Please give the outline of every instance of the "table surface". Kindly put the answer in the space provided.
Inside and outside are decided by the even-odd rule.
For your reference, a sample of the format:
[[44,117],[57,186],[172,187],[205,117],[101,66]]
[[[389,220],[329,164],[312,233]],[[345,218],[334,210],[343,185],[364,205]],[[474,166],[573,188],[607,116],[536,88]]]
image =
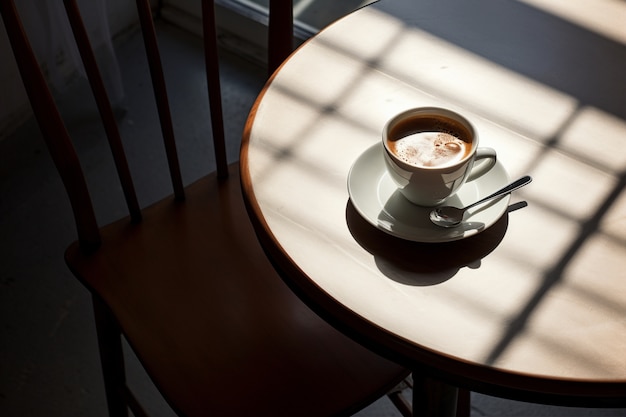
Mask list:
[[[241,158],[243,191],[260,239],[285,280],[324,317],[364,344],[403,363],[454,384],[481,391],[522,398],[528,394],[558,398],[612,397],[626,399],[626,91],[623,76],[626,72],[626,30],[606,20],[623,18],[625,5],[602,1],[598,18],[575,1],[566,11],[558,9],[559,2],[517,2],[483,1],[457,3],[453,9],[441,2],[385,1],[363,8],[331,25],[297,51],[271,79],[252,110],[244,136]],[[504,214],[495,224],[470,237],[446,243],[421,243],[395,238],[361,216],[350,199],[347,182],[351,167],[364,152],[380,142],[382,126],[391,116],[409,107],[444,106],[465,115],[478,129],[481,145],[495,148],[500,163],[512,179],[530,173],[535,181],[511,197],[510,204],[526,201],[527,207]],[[472,200],[487,191],[483,190],[465,197]]]

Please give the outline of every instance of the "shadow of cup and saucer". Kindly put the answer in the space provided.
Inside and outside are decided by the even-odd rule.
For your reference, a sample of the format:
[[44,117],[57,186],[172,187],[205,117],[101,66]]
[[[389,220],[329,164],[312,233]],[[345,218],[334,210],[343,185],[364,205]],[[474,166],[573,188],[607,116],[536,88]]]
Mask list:
[[[422,286],[436,285],[451,279],[462,267],[479,268],[482,260],[498,246],[504,237],[508,226],[508,213],[526,206],[524,201],[509,206],[502,216],[489,227],[485,228],[485,224],[480,222],[465,222],[452,229],[443,229],[430,223],[428,216],[429,209],[414,206],[398,193],[390,198],[380,213],[378,220],[379,227],[375,227],[361,216],[351,201],[347,200],[346,219],[351,234],[362,247],[374,256],[377,267],[388,278],[407,285]],[[425,242],[403,237],[401,232],[393,230],[394,224],[400,224],[426,234]],[[447,234],[441,239],[436,239],[435,233]]]

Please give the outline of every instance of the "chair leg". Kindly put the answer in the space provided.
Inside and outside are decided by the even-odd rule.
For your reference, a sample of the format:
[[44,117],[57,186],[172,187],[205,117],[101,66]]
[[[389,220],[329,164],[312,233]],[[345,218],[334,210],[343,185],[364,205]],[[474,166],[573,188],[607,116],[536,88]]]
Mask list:
[[471,412],[471,392],[466,389],[459,389],[458,392],[457,406],[456,415],[458,417],[469,417]]
[[108,408],[110,417],[128,417],[128,410],[125,398],[126,386],[124,362],[121,340],[121,332],[118,324],[108,308],[99,297],[94,295],[92,298],[95,318],[98,342]]
[[[466,401],[466,390],[460,390],[453,386],[444,383],[440,381],[425,377],[416,377],[416,372],[413,375],[413,402],[412,407],[414,416],[439,416],[456,417],[458,411],[464,412],[467,410],[457,410],[458,399],[460,392],[464,402]],[[462,405],[467,409],[469,403]]]

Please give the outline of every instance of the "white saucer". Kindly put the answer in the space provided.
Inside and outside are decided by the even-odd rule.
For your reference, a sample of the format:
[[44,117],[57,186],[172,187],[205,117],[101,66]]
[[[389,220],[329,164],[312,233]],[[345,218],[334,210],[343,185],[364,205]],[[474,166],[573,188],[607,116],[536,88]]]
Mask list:
[[[509,195],[469,210],[462,225],[452,228],[443,228],[430,223],[429,214],[432,209],[415,205],[402,196],[387,173],[383,158],[383,148],[380,142],[369,148],[357,158],[348,175],[348,190],[352,203],[359,214],[373,226],[396,237],[417,242],[447,242],[466,238],[481,232],[494,224],[506,212],[510,199]],[[467,183],[453,196],[442,204],[463,207],[497,190],[509,183],[509,175],[498,161],[491,170],[479,178]]]

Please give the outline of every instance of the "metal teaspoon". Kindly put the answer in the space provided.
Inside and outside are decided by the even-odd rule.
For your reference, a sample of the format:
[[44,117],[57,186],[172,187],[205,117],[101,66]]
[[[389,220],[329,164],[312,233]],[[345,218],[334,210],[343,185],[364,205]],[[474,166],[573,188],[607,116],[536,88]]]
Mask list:
[[430,220],[436,225],[443,227],[453,227],[458,225],[462,222],[465,211],[487,201],[503,195],[508,194],[526,185],[533,180],[530,176],[524,176],[490,195],[474,203],[463,208],[459,208],[448,206],[439,207],[432,210],[430,214]]

